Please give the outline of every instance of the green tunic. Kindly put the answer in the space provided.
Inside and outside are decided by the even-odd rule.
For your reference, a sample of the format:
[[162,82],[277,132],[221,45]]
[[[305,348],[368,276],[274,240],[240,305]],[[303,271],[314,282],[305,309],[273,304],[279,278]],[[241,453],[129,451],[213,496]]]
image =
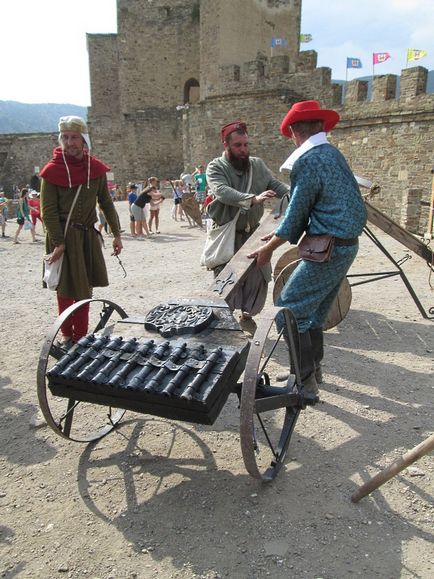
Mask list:
[[64,230],[69,212],[77,191],[77,187],[61,187],[50,183],[43,178],[41,185],[41,211],[46,231],[46,252],[51,253],[56,246],[65,244],[65,250],[61,276],[57,291],[60,296],[73,298],[77,300],[90,298],[92,294],[92,287],[108,286],[108,277],[101,246],[102,238],[94,226],[97,221],[96,206],[97,202],[103,212],[114,236],[120,236],[119,219],[107,187],[106,174],[90,181],[88,190],[87,183],[83,185],[72,213],[65,240]]
[[[263,203],[251,205],[253,197],[265,191],[270,190],[274,191],[279,199],[291,191],[289,186],[274,178],[271,172],[262,160],[257,157],[250,157],[250,170],[252,174],[251,186],[248,193],[249,174],[238,170],[227,160],[225,153],[220,157],[215,159],[208,164],[206,173],[208,184],[216,199],[208,205],[207,210],[212,220],[219,225],[223,225],[233,219],[241,207],[241,212],[236,225],[235,252],[238,251],[258,226],[264,212]],[[238,309],[254,316],[262,310],[267,296],[267,285],[271,279],[271,265],[267,264],[259,270],[253,267],[249,272],[238,292],[228,300],[228,304],[232,310]],[[219,266],[213,272],[218,275],[224,266]]]
[[219,226],[233,219],[237,211],[241,207],[241,212],[237,222],[237,231],[245,231],[248,223],[250,230],[254,230],[258,225],[264,213],[263,204],[250,205],[253,197],[267,190],[273,190],[279,198],[290,192],[289,186],[274,178],[271,172],[262,160],[257,157],[250,157],[250,169],[252,173],[252,182],[250,191],[246,193],[248,182],[248,173],[236,170],[223,153],[221,157],[215,159],[208,164],[206,174],[209,187],[216,198],[207,208],[210,216]]

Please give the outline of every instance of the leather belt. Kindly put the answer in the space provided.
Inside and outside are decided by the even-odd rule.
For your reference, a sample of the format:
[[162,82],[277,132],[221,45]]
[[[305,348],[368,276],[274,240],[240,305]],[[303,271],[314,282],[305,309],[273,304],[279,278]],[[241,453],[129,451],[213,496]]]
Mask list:
[[71,224],[71,226],[77,229],[86,231],[91,229],[93,227],[86,226],[80,223],[75,223],[75,222]]
[[352,246],[357,244],[359,240],[359,238],[357,237],[348,239],[344,239],[335,237],[334,240],[334,245],[337,246]]

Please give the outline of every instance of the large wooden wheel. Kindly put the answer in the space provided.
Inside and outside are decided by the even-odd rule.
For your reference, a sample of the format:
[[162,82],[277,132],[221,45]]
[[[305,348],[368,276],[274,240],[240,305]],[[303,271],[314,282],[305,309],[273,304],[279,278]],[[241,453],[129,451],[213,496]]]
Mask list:
[[276,281],[280,274],[287,265],[294,262],[298,260],[299,258],[298,246],[290,248],[281,255],[277,261],[274,267],[273,274],[273,279]]
[[[338,294],[333,302],[323,328],[325,330],[331,329],[339,324],[346,316],[351,306],[352,296],[351,287],[346,277],[341,284]],[[275,279],[273,290],[273,302],[276,304],[278,298],[284,286],[294,271],[301,261],[298,257],[298,251],[289,250],[282,257],[286,256],[286,265],[279,271],[278,275]],[[276,263],[275,273],[278,268]],[[281,265],[285,263],[283,261]]]
[[[274,479],[283,464],[288,446],[300,411],[304,406],[301,394],[301,385],[298,362],[296,354],[298,347],[298,333],[295,319],[289,309],[272,307],[262,314],[252,341],[246,363],[241,395],[240,422],[240,433],[242,454],[247,471],[254,477],[266,481]],[[258,398],[261,385],[275,386],[276,382],[273,377],[280,367],[273,359],[280,354],[285,356],[288,364],[290,355],[296,374],[290,378],[289,384],[280,388],[276,386],[275,395],[270,397]],[[289,338],[290,353],[281,332],[277,330],[275,323],[276,317],[280,312],[284,316]]]
[[[124,415],[125,410],[53,396],[48,388],[47,370],[57,362],[65,353],[66,349],[58,344],[58,338],[62,324],[80,308],[89,303],[89,333],[111,333],[114,324],[117,320],[126,318],[127,315],[123,309],[111,301],[103,299],[88,299],[77,302],[64,311],[57,319],[50,330],[44,342],[40,356],[37,371],[37,391],[40,408],[47,423],[58,435],[67,439],[79,442],[91,442],[104,436],[114,429]],[[112,325],[108,325],[110,321]]]

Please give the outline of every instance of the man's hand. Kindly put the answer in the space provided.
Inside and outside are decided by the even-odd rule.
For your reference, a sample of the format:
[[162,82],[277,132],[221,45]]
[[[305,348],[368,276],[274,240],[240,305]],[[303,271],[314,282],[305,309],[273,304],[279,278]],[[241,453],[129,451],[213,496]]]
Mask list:
[[116,256],[120,254],[123,248],[123,246],[120,235],[119,237],[114,237],[113,242],[113,250],[114,250],[112,254],[114,256]]
[[252,205],[263,204],[266,200],[277,196],[275,192],[271,190],[267,190],[256,196],[252,198],[251,206]]
[[262,267],[271,261],[272,253],[273,255],[273,250],[267,245],[263,245],[248,255],[247,257],[252,259],[256,259],[256,265],[258,268]]
[[63,244],[58,246],[57,246],[49,256],[47,256],[46,260],[49,264],[53,263],[59,259],[63,254],[65,250],[65,245]]
[[286,242],[285,239],[281,238],[277,236],[273,233],[262,238],[263,240],[267,239],[267,243],[254,251],[247,256],[248,258],[255,259],[256,257],[256,263],[257,267],[262,267],[266,264],[271,261],[271,258],[274,251],[276,249]]
[[268,234],[262,237],[261,236],[261,241],[265,241],[266,242],[270,241],[273,237],[274,235],[274,231],[273,231]]

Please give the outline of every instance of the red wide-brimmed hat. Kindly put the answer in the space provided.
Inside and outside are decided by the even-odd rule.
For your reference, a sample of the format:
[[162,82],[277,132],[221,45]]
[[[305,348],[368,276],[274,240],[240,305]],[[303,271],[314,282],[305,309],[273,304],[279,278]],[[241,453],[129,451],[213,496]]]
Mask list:
[[237,120],[222,127],[220,131],[221,139],[222,143],[224,142],[229,135],[233,132],[237,130],[240,130],[246,133],[247,133],[247,125],[243,121]]
[[280,125],[280,130],[281,134],[291,139],[292,134],[290,129],[290,125],[302,121],[307,121],[320,120],[324,122],[324,131],[327,132],[331,130],[338,122],[340,118],[339,114],[336,111],[327,109],[321,109],[319,101],[310,100],[306,101],[303,101],[293,104]]

